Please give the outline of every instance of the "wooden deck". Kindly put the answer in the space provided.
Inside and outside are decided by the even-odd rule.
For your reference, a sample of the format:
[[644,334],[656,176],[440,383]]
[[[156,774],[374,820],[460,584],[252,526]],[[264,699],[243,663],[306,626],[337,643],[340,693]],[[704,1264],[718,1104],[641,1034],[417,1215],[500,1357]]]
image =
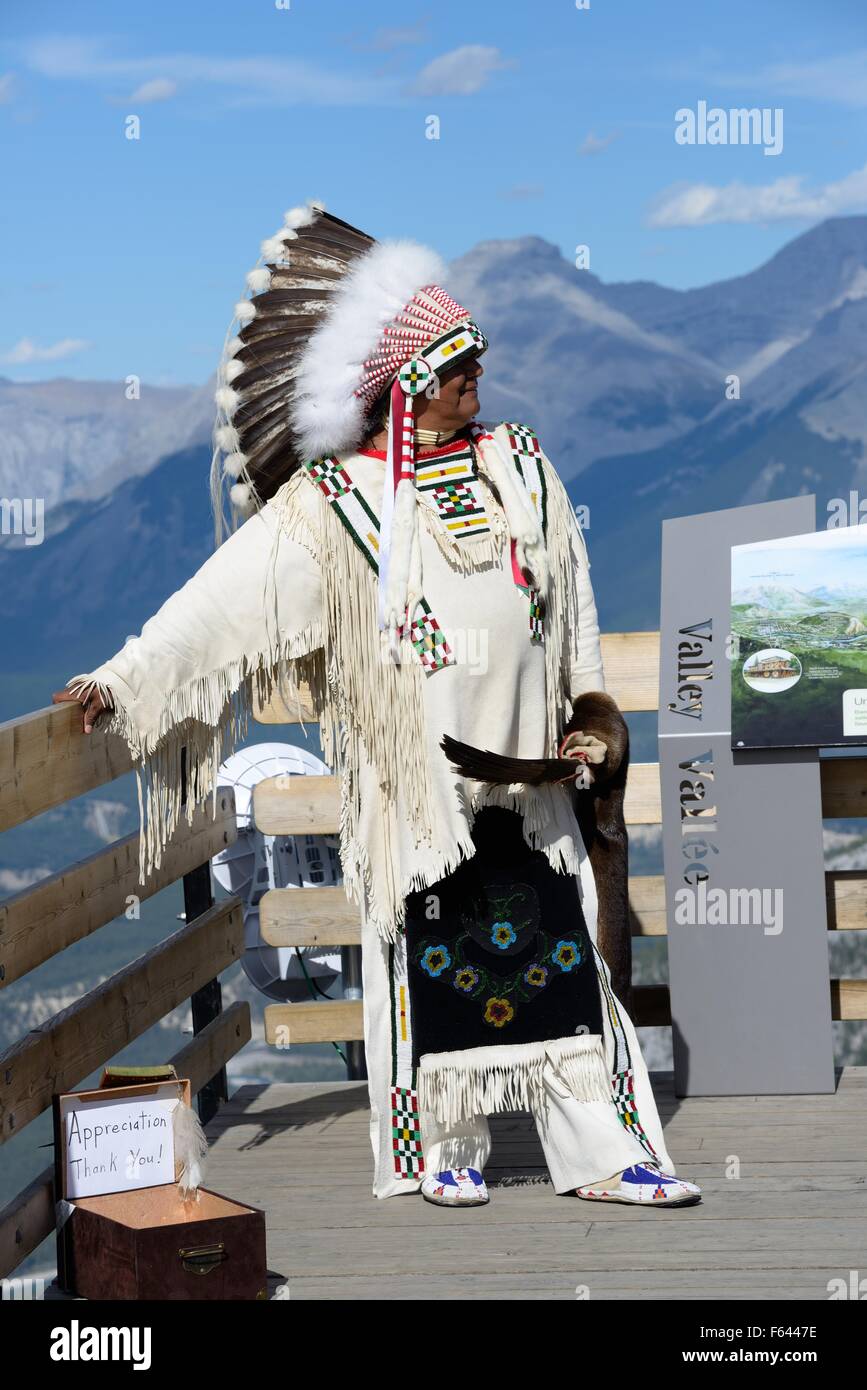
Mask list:
[[[207,1185],[267,1211],[270,1290],[287,1281],[291,1299],[619,1299],[828,1300],[828,1280],[864,1271],[867,1246],[867,1068],[845,1068],[834,1095],[677,1100],[669,1073],[652,1077],[670,1152],[682,1173],[702,1185],[705,1200],[697,1206],[666,1211],[591,1203],[552,1193],[532,1119],[518,1115],[493,1118],[494,1148],[486,1175],[492,1190],[490,1205],[465,1212],[436,1208],[415,1194],[378,1201],[372,1195],[366,1083],[282,1084],[241,1087],[208,1128],[212,1146]],[[726,1177],[740,1160],[740,1178]]]

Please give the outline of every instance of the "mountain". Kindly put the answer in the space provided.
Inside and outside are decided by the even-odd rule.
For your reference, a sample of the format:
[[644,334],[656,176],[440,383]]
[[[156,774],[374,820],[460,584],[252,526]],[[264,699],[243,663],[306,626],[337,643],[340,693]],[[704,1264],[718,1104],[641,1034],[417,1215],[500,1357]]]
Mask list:
[[470,307],[492,344],[483,361],[482,403],[485,417],[521,420],[537,429],[564,479],[570,479],[600,459],[667,446],[686,433],[708,414],[720,396],[720,373],[715,363],[678,337],[639,322],[622,307],[609,302],[607,289],[591,272],[577,271],[555,248],[539,238],[529,237],[511,241],[483,243],[451,266],[449,290]]
[[139,398],[127,399],[125,382],[83,382],[62,378],[44,382],[16,383],[0,377],[0,496],[44,499],[47,530],[55,534],[78,514],[68,506],[73,501],[102,499],[131,477],[147,474],[165,455],[209,439],[213,416],[213,387],[164,388],[141,385]]
[[[574,498],[590,512],[586,532],[602,626],[609,629],[652,628],[658,623],[660,533],[663,518],[808,493],[817,496],[817,526],[852,488],[867,498],[867,391],[867,217],[833,218],[801,235],[750,274],[683,292],[644,282],[606,284],[590,271],[578,271],[554,247],[537,237],[482,243],[452,265],[448,289],[470,306],[491,339],[481,391],[484,417],[518,419],[535,426]],[[211,549],[207,485],[212,386],[161,392],[145,387],[140,402],[127,402],[117,384],[54,381],[26,387],[0,381],[1,486],[21,492],[24,457],[30,447],[40,494],[53,499],[46,542],[15,553],[14,538],[0,537],[0,614],[13,670],[31,670],[40,653],[79,670],[116,648],[203,560]],[[737,398],[726,399],[726,382],[738,377]]]
[[214,547],[207,481],[211,448],[200,446],[166,456],[143,477],[132,477],[97,502],[71,503],[69,523],[60,535],[49,535],[42,544],[14,552],[0,550],[0,619],[4,641],[4,672],[13,653],[13,670],[56,670],[56,689],[70,676],[91,668],[117,651],[130,633],[137,633],[154,610],[203,563]]
[[734,604],[747,605],[775,612],[802,612],[807,608],[826,609],[831,601],[830,595],[821,599],[812,591],[805,592],[791,587],[777,584],[757,584],[737,589],[732,596]]
[[[492,346],[485,358],[484,407],[486,415],[523,419],[538,429],[565,479],[572,480],[601,460],[652,454],[679,440],[692,455],[695,429],[736,445],[742,425],[754,433],[787,410],[808,435],[861,448],[867,440],[867,217],[833,218],[803,234],[751,274],[682,292],[639,281],[606,285],[589,271],[577,271],[556,249],[537,237],[482,244],[451,266],[449,285],[484,325]],[[726,380],[734,374],[740,381],[740,399],[726,400]]]

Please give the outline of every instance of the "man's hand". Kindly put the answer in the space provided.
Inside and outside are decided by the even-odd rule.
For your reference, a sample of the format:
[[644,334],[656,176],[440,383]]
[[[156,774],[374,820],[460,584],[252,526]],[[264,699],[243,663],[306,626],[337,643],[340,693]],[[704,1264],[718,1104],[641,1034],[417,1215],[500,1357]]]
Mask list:
[[[581,730],[570,732],[563,740],[559,749],[559,757],[578,760],[586,765],[600,764],[604,762],[608,747],[606,743],[591,734],[585,733]],[[593,772],[588,765],[589,781],[593,780]]]
[[103,715],[112,710],[114,706],[104,704],[98,687],[94,686],[89,695],[84,692],[79,696],[67,689],[54,692],[52,696],[52,703],[77,702],[82,706],[82,731],[86,734],[91,733],[96,723]]

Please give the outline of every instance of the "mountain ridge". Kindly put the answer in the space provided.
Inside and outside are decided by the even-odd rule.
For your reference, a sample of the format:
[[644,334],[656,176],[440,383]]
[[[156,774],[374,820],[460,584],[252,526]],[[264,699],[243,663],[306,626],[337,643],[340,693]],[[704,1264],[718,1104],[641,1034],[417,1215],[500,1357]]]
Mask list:
[[[660,532],[663,518],[807,493],[817,497],[817,525],[823,525],[832,501],[867,488],[867,394],[861,389],[867,367],[867,217],[834,218],[804,233],[747,275],[690,290],[671,290],[648,281],[605,283],[592,272],[578,270],[540,236],[482,243],[452,264],[448,288],[476,314],[491,340],[481,387],[484,418],[521,419],[535,428],[575,502],[589,508],[588,542],[600,619],[607,629],[654,628],[658,622]],[[212,383],[190,388],[143,388],[141,402],[117,402],[122,386],[110,383],[34,383],[27,388],[0,378],[0,418],[31,391],[56,433],[53,503],[46,505],[46,541],[23,550],[18,537],[0,537],[0,611],[18,670],[33,668],[40,652],[78,653],[76,671],[114,651],[211,552],[211,527],[208,490]],[[19,448],[0,449],[0,494],[23,481],[21,437],[27,423],[19,420]],[[108,433],[92,475],[82,474],[87,429],[101,430],[100,401],[108,402]],[[725,397],[729,365],[720,354],[753,365],[736,399]],[[74,418],[75,467],[64,454],[63,421]],[[131,420],[140,432],[123,435],[123,454],[111,456],[111,439]],[[55,392],[54,416],[43,402]]]

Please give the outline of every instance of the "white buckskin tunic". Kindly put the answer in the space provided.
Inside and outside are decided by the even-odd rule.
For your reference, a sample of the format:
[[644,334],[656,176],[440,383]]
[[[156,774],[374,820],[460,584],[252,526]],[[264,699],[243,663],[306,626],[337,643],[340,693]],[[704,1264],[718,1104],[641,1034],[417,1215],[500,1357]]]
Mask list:
[[[401,1066],[402,987],[401,930],[406,895],[443,878],[474,852],[470,831],[476,808],[493,802],[522,812],[524,838],[558,870],[576,876],[590,939],[596,939],[596,896],[590,864],[566,786],[482,786],[455,774],[438,744],[444,733],[479,748],[526,759],[553,755],[574,697],[604,687],[598,624],[586,546],[564,487],[546,457],[539,453],[547,495],[547,551],[550,585],[543,642],[532,641],[528,594],[514,580],[504,515],[485,468],[485,446],[474,446],[473,503],[485,523],[471,538],[456,534],[443,509],[418,492],[424,599],[453,659],[429,673],[407,639],[396,663],[384,652],[378,627],[376,576],[357,541],[330,511],[330,494],[302,469],[254,516],[245,522],[108,662],[68,683],[76,692],[95,682],[115,700],[110,729],[125,736],[137,766],[141,815],[141,874],[144,882],[181,816],[181,747],[197,772],[186,815],[216,788],[218,768],[244,731],[254,690],[263,701],[288,678],[309,683],[321,730],[324,758],[341,779],[340,845],[345,887],[361,907],[367,1056],[377,1197],[416,1189],[427,1164],[449,1157],[481,1167],[489,1141],[484,1113],[470,1120],[447,1108],[419,1115],[415,1073]],[[600,957],[596,962],[606,1006],[604,1035],[572,1038],[537,1059],[550,1075],[543,1081],[556,1113],[581,1115],[565,1122],[567,1135],[584,1126],[584,1138],[556,1181],[564,1191],[655,1155],[673,1172],[633,1026],[610,990],[610,976]],[[384,455],[367,450],[339,461],[374,514],[382,497]],[[448,460],[453,445],[418,457],[419,466]],[[530,1090],[509,1092],[532,1108]],[[504,443],[512,427],[502,424],[493,433]],[[502,1095],[485,1109],[509,1108]]]
[[[428,676],[406,642],[401,663],[390,663],[382,648],[375,618],[375,576],[303,469],[233,534],[115,656],[70,686],[96,683],[111,690],[118,711],[111,726],[126,737],[139,771],[143,812],[141,862],[142,878],[155,866],[180,814],[180,748],[187,742],[199,767],[198,801],[214,788],[217,769],[242,729],[254,684],[264,698],[285,672],[309,681],[321,721],[324,754],[342,781],[341,855],[347,887],[355,894],[365,884],[379,933],[393,940],[407,893],[437,881],[473,850],[469,835],[472,807],[491,800],[521,809],[532,847],[542,848],[554,866],[578,874],[587,859],[565,786],[482,788],[454,774],[438,744],[444,733],[481,748],[528,758],[553,754],[573,699],[584,691],[604,689],[598,625],[586,546],[564,489],[547,459],[549,551],[553,588],[544,644],[531,642],[527,596],[512,580],[504,516],[485,478],[481,456],[478,487],[490,526],[487,535],[454,539],[423,495],[420,533],[425,597],[456,659]],[[350,476],[375,511],[382,489],[384,457],[371,451],[341,460]],[[593,897],[588,864],[581,887]]]

